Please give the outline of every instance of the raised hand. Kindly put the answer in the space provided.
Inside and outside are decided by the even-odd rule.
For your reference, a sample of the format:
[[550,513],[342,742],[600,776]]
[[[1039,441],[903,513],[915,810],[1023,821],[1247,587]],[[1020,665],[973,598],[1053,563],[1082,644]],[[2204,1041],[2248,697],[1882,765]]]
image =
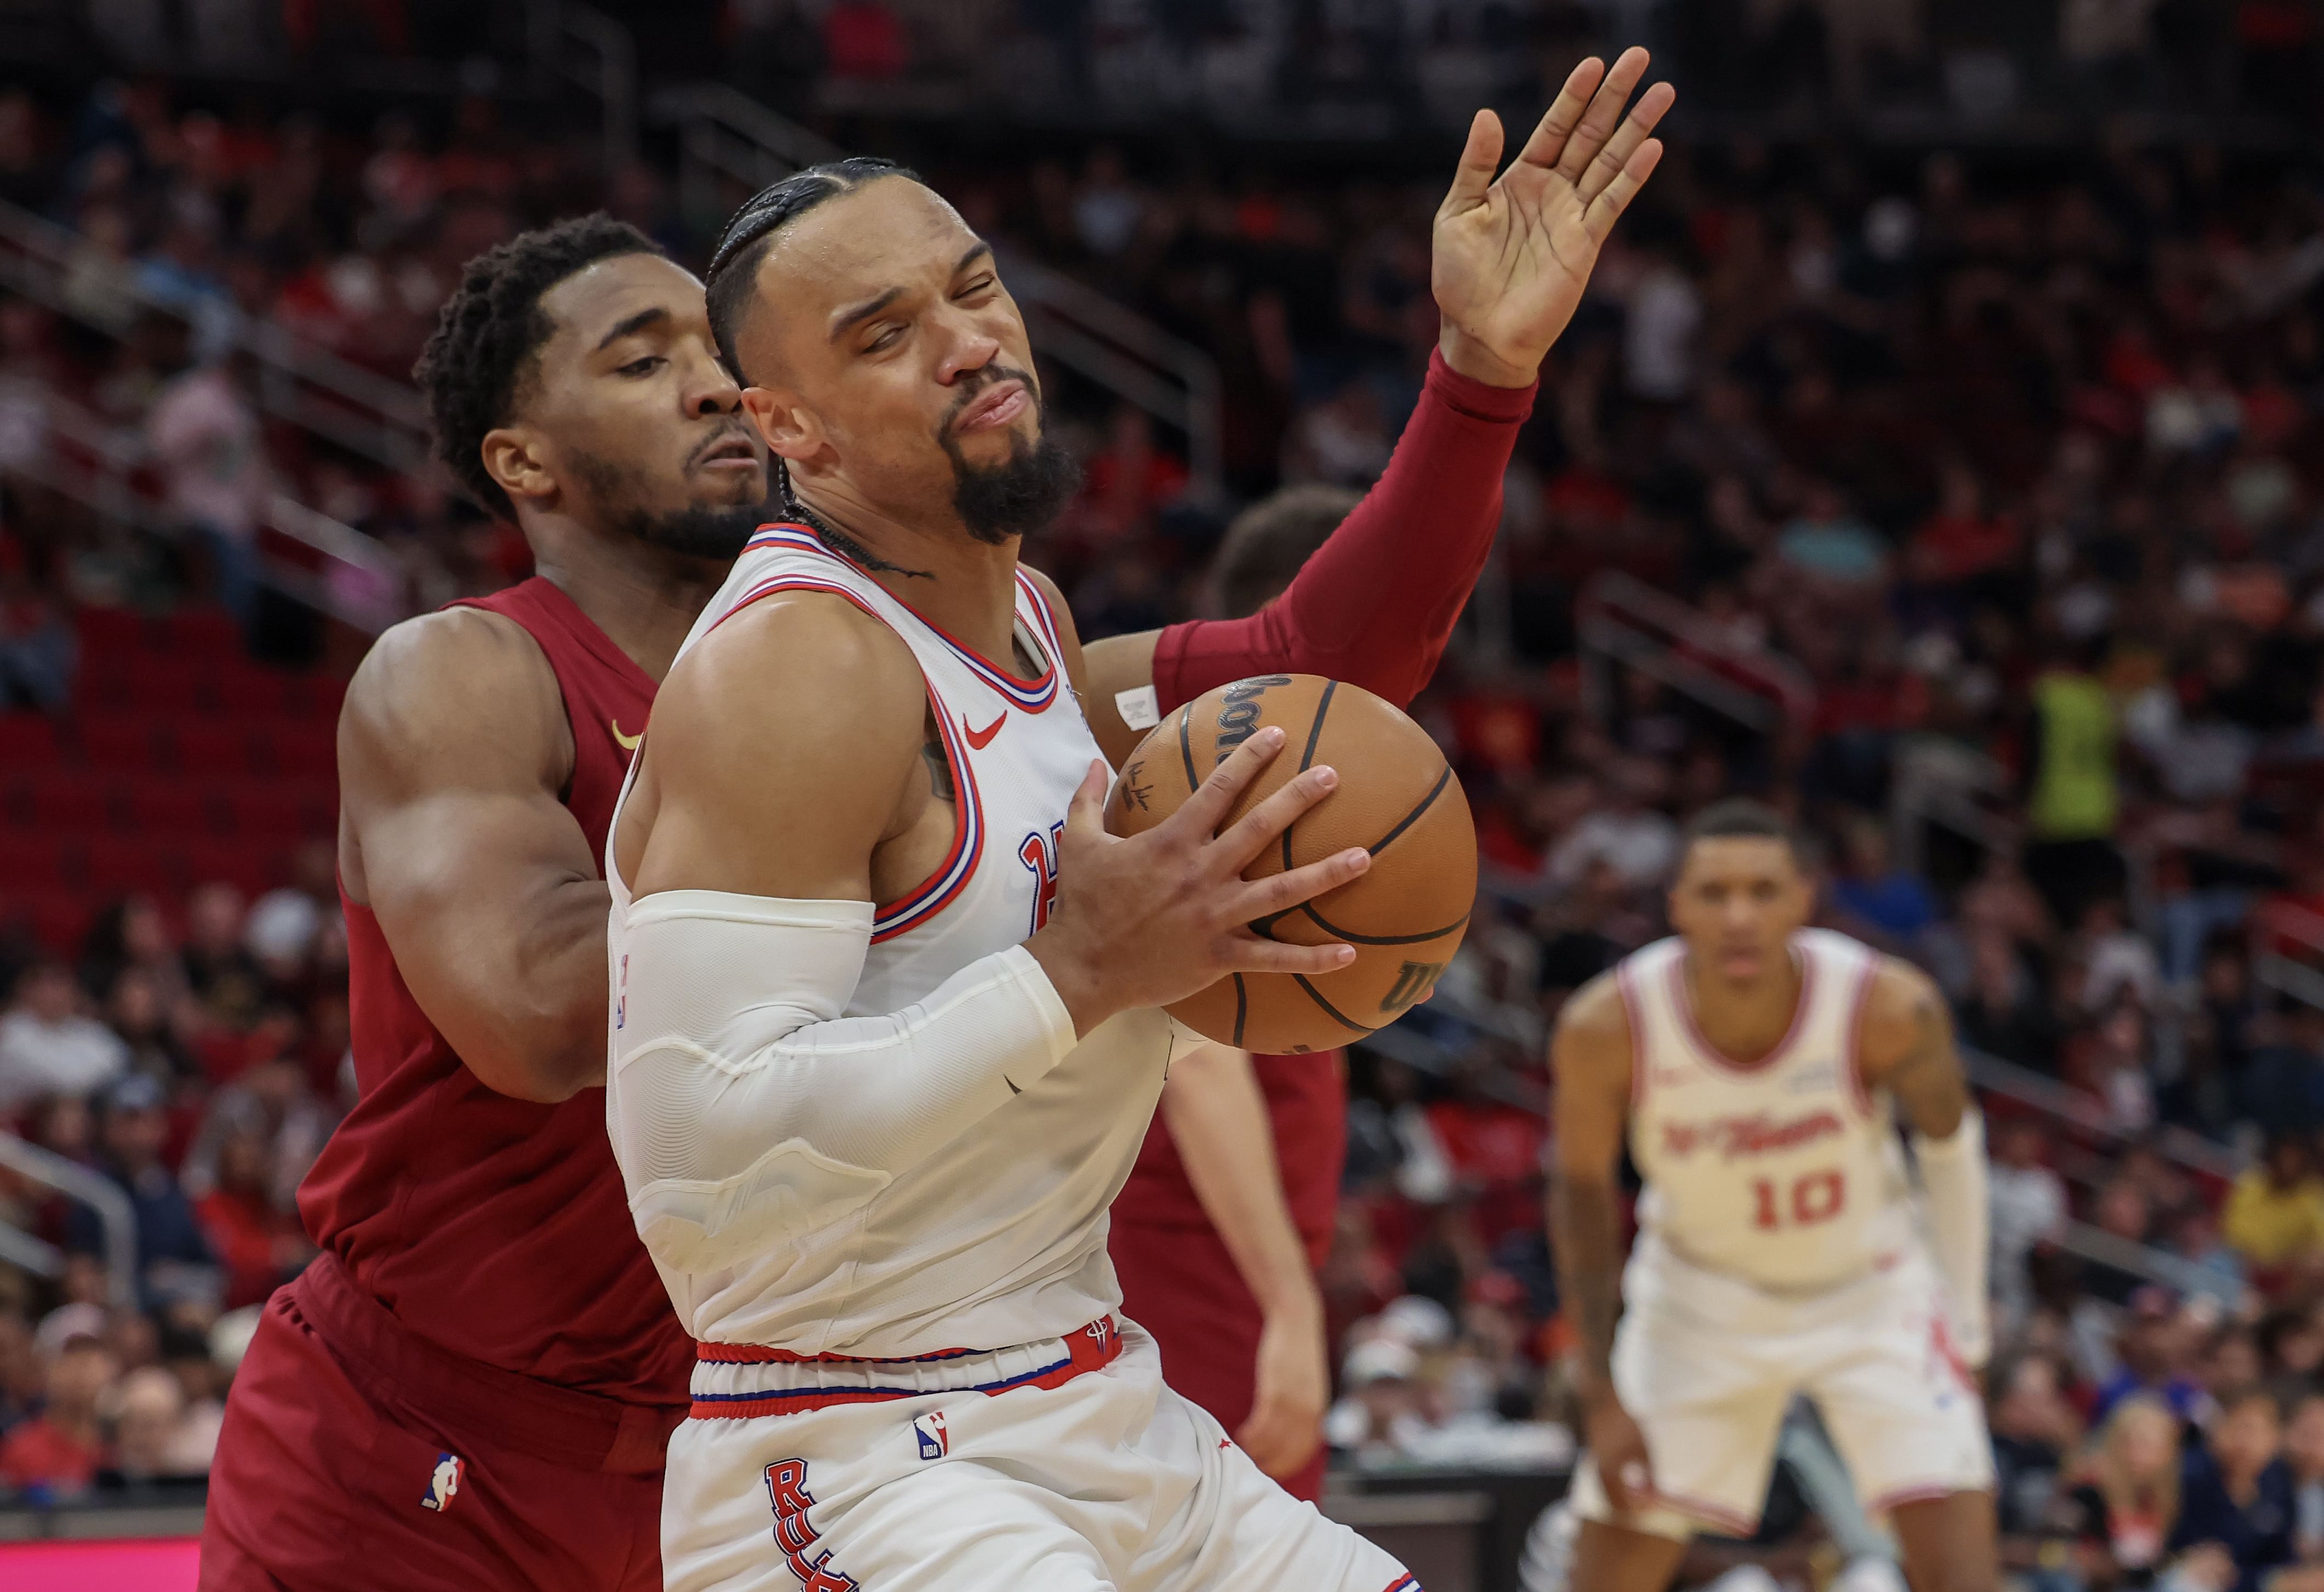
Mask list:
[[1594,56],[1577,66],[1515,161],[1496,179],[1505,141],[1500,122],[1490,109],[1477,112],[1451,189],[1435,216],[1431,283],[1443,321],[1440,346],[1448,365],[1463,374],[1496,385],[1522,386],[1535,380],[1541,360],[1572,317],[1607,236],[1659,162],[1664,145],[1650,134],[1676,97],[1666,82],[1649,88],[1626,118],[1622,109],[1648,67],[1648,51],[1636,46],[1621,54],[1610,71]]
[[1247,927],[1351,881],[1368,869],[1371,857],[1362,847],[1251,881],[1242,872],[1303,813],[1336,788],[1338,773],[1321,764],[1299,773],[1222,831],[1219,828],[1243,791],[1286,744],[1283,730],[1270,725],[1240,745],[1175,813],[1139,835],[1121,839],[1107,833],[1102,821],[1109,771],[1095,763],[1070,807],[1063,840],[1056,895],[1047,925],[1025,944],[1043,967],[1082,1035],[1117,1012],[1177,1002],[1235,971],[1319,974],[1346,966],[1355,952],[1344,944],[1305,946],[1260,939]]

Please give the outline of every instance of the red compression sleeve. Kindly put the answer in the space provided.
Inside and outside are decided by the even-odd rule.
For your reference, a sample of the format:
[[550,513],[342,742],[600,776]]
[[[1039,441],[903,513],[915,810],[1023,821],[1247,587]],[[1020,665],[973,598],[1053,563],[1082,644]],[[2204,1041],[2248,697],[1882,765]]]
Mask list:
[[1529,413],[1537,387],[1500,388],[1459,375],[1433,351],[1422,395],[1379,480],[1278,597],[1247,619],[1179,623],[1159,633],[1152,667],[1158,708],[1166,713],[1207,690],[1249,675],[1271,671],[1314,673],[1355,684],[1404,707],[1430,679],[1489,553],[1499,518],[1503,477],[1519,427]]

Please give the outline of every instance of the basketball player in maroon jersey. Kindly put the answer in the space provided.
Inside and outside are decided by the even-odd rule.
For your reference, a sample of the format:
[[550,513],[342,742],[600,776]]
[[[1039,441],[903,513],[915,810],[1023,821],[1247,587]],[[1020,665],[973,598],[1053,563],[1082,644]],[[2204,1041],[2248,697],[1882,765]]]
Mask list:
[[[634,232],[595,217],[530,234],[471,263],[420,367],[446,465],[480,503],[516,519],[542,573],[507,594],[399,625],[358,671],[342,722],[342,880],[348,912],[359,1100],[300,1191],[301,1215],[325,1256],[272,1300],[235,1383],[212,1478],[200,1582],[204,1589],[659,1588],[659,1470],[665,1433],[684,1413],[691,1352],[634,1231],[604,1130],[604,825],[653,692],[696,613],[761,514],[763,462],[738,449],[739,392],[715,358],[699,285]],[[1404,701],[1431,672],[1489,549],[1516,430],[1530,409],[1540,348],[1470,329],[1524,315],[1471,236],[1450,262],[1455,300],[1424,393],[1382,479],[1281,597],[1245,620],[1195,622],[1091,645],[1092,716],[1102,741],[1135,743],[1121,714],[1165,713],[1221,683],[1269,670],[1329,673]],[[1639,51],[1614,69],[1585,62],[1536,136],[1601,147],[1646,66]],[[1474,135],[1437,230],[1480,210],[1500,147]],[[1669,100],[1657,89],[1638,116],[1649,127]]]
[[[1345,1149],[1344,1053],[1265,1056],[1213,1045],[1176,1062],[1139,1156],[1111,1208],[1109,1245],[1127,1313],[1157,1339],[1171,1386],[1216,1417],[1259,1465],[1296,1497],[1319,1499],[1325,1464],[1320,1421],[1331,1393],[1325,1335],[1314,1275],[1331,1245]],[[1217,611],[1232,619],[1258,611],[1278,594],[1359,502],[1351,489],[1313,485],[1287,487],[1244,511],[1230,528],[1211,572]]]

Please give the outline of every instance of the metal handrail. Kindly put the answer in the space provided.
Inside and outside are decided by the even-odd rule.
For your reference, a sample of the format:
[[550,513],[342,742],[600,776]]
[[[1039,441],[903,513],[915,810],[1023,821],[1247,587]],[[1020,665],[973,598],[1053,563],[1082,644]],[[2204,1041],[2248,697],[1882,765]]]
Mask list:
[[[1186,436],[1188,468],[1197,493],[1214,494],[1222,481],[1221,382],[1216,365],[1205,352],[1086,285],[1016,252],[1001,249],[998,261],[1038,351]],[[715,227],[724,218],[718,182],[725,178],[754,190],[807,166],[841,158],[843,149],[729,85],[706,83],[664,89],[650,106],[657,119],[678,125],[681,156],[678,189],[683,210],[696,224]]]
[[104,1236],[109,1295],[115,1305],[134,1305],[136,1298],[136,1217],[129,1199],[117,1183],[78,1163],[6,1132],[0,1132],[0,1164],[27,1179],[88,1206],[97,1216]]
[[[598,100],[602,110],[604,171],[610,179],[635,156],[637,125],[637,77],[634,42],[625,24],[592,6],[558,0],[533,0],[529,19],[530,43],[536,73],[558,78],[587,90]],[[572,53],[576,45],[590,57],[586,65],[574,63]]]
[[[1795,662],[1779,653],[1738,647],[1699,610],[1628,574],[1613,569],[1600,574],[1585,587],[1576,606],[1576,634],[1583,651],[1644,673],[1753,731],[1771,734],[1786,723],[1803,724],[1814,712],[1818,696],[1812,678]],[[1698,660],[1715,660],[1720,668]]]
[[[2250,963],[2255,979],[2310,1005],[2324,1007],[2324,916],[2294,902],[2279,901],[2264,903],[2251,914]],[[2310,954],[2307,959],[2286,954],[2274,947],[2278,939],[2291,939]]]
[[[411,387],[361,367],[272,319],[254,319],[236,311],[228,341],[260,362],[260,400],[265,410],[393,470],[410,472],[424,467],[429,451],[427,420],[420,397]],[[0,284],[58,313],[114,337],[124,329],[104,323],[73,304],[64,291],[64,279],[81,240],[70,231],[12,204],[0,202]],[[111,287],[143,310],[193,324],[186,307],[154,294],[124,270]]]
[[[373,635],[407,615],[405,570],[392,551],[376,539],[279,492],[269,497],[262,525],[359,574],[358,581],[335,582],[278,559],[261,559],[260,578],[291,597]],[[132,429],[115,426],[54,391],[43,391],[48,429],[91,461],[89,469],[76,472],[53,448],[5,467],[119,524],[153,524],[162,520],[160,504],[136,486],[133,474],[147,457],[143,438]]]
[[2083,1222],[2070,1221],[2049,1240],[2066,1253],[2127,1272],[2181,1294],[2201,1293],[2215,1286],[2218,1279],[2202,1266],[2157,1247],[2129,1239]]
[[1969,1080],[1979,1089],[2071,1125],[2078,1131],[2120,1143],[2144,1143],[2182,1169],[2209,1178],[2231,1180],[2244,1170],[2242,1159],[2229,1150],[2185,1129],[2166,1124],[2150,1134],[2133,1133],[2114,1124],[2098,1102],[2085,1092],[1983,1051],[1963,1046],[1961,1052]]

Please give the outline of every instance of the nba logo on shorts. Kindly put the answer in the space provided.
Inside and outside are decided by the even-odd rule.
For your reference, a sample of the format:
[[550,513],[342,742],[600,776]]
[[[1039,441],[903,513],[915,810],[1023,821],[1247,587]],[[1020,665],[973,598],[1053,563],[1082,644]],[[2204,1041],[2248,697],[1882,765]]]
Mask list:
[[459,1488],[465,1467],[461,1457],[449,1453],[440,1453],[430,1478],[427,1494],[420,1500],[421,1506],[431,1511],[442,1512],[449,1509]]
[[948,1453],[949,1439],[945,1416],[940,1410],[915,1418],[912,1424],[918,1440],[918,1457],[923,1461],[941,1458]]

